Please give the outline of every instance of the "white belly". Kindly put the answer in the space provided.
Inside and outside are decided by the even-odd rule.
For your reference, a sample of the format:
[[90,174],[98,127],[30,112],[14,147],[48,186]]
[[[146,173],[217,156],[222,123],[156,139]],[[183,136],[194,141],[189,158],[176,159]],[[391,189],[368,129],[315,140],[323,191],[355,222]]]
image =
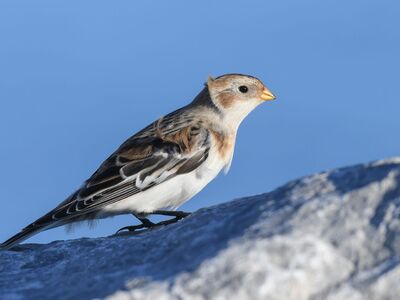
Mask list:
[[205,162],[195,170],[186,174],[179,175],[149,189],[105,207],[103,210],[104,216],[131,213],[135,212],[138,213],[149,213],[155,210],[166,209],[176,209],[185,202],[191,198],[205,187],[211,180],[215,178],[224,166],[224,163],[216,152],[210,151],[209,155]]

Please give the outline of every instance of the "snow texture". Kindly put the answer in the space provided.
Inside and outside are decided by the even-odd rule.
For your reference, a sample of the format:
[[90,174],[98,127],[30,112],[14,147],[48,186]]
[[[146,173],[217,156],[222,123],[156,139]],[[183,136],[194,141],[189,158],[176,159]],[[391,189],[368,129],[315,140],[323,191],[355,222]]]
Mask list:
[[400,299],[400,157],[363,165],[355,166],[322,173],[291,182],[273,192],[241,199],[212,207],[202,209],[178,223],[136,235],[113,236],[104,238],[57,241],[46,245],[28,244],[19,247],[18,251],[0,251],[0,299],[7,299],[207,299]]

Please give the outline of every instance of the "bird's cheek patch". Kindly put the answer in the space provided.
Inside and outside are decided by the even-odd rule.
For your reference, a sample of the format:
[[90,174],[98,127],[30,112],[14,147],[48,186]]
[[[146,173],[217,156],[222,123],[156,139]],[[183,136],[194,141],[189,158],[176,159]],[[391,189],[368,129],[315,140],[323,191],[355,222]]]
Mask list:
[[229,93],[223,93],[218,96],[218,98],[219,102],[224,109],[229,108],[233,106],[235,101],[235,96],[233,94]]

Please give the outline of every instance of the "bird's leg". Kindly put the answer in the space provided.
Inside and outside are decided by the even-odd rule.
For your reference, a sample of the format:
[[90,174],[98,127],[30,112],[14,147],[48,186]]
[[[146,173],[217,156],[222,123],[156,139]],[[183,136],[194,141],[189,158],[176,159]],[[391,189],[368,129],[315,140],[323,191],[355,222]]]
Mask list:
[[171,224],[176,222],[190,215],[192,213],[180,211],[174,211],[160,210],[156,210],[151,213],[152,214],[170,216],[174,216],[174,218],[160,222],[155,224],[157,226],[162,226]]
[[156,224],[152,222],[147,218],[140,215],[136,215],[134,214],[135,217],[140,220],[143,226],[147,228],[150,228],[155,226]]
[[162,215],[169,216],[173,216],[179,220],[180,219],[182,219],[190,215],[191,214],[190,212],[178,211],[159,210],[156,210],[151,213],[151,214]]
[[154,210],[156,211],[151,212],[151,214],[170,216],[173,216],[174,218],[156,223],[152,222],[143,215],[139,214],[133,214],[135,217],[141,221],[141,224],[132,226],[127,226],[122,228],[118,230],[116,234],[117,234],[122,231],[127,230],[130,232],[133,232],[139,229],[150,228],[158,227],[159,226],[163,226],[175,223],[191,214],[191,213],[180,211]]
[[145,217],[139,214],[133,214],[133,216],[134,216],[141,221],[141,224],[137,225],[130,226],[126,226],[122,228],[121,228],[115,233],[117,234],[122,231],[127,230],[130,232],[133,232],[139,229],[147,228],[151,228],[156,226],[158,225],[154,223]]

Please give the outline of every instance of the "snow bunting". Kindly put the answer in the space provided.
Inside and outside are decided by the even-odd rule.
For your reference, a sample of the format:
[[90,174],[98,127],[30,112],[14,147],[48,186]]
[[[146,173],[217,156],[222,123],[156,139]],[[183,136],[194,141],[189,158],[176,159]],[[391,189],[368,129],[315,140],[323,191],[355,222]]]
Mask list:
[[[22,231],[1,244],[1,248],[8,249],[35,234],[41,231],[79,221],[96,219],[122,214],[132,214],[142,221],[140,225],[124,227],[120,230],[134,230],[173,223],[189,214],[175,210],[205,187],[223,169],[228,170],[232,160],[237,131],[240,124],[247,115],[262,102],[275,99],[274,95],[268,90],[260,80],[252,76],[237,74],[227,74],[214,79],[209,77],[204,88],[191,103],[159,119],[125,141],[110,157],[106,159],[92,176],[75,192],[51,211],[23,229]],[[145,217],[151,214],[169,215],[175,218],[155,224]]]

